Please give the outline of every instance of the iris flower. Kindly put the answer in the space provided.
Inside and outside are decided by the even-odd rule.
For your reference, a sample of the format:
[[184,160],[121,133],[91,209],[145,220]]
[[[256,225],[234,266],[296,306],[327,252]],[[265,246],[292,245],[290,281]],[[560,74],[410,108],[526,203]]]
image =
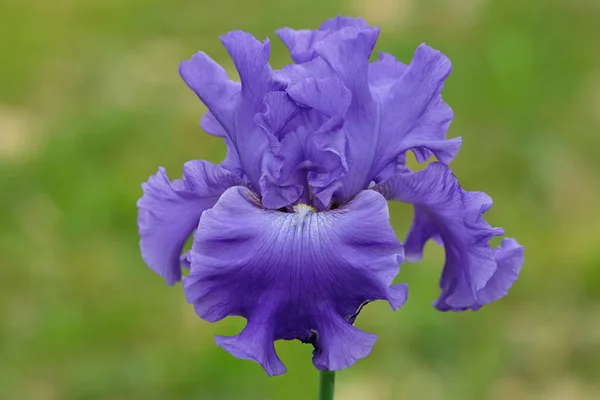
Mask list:
[[[492,227],[482,218],[493,202],[485,193],[464,191],[448,166],[459,150],[461,138],[445,138],[454,113],[442,99],[441,92],[452,65],[446,56],[422,43],[408,65],[383,52],[375,62],[369,62],[380,30],[357,18],[337,17],[324,22],[318,30],[280,29],[277,34],[289,50],[294,63],[276,71],[269,66],[270,44],[238,30],[220,37],[239,74],[240,83],[230,80],[223,68],[201,51],[181,63],[178,73],[208,109],[201,121],[202,128],[210,134],[224,139],[228,154],[219,166],[199,159],[185,163],[182,179],[170,180],[162,167],[144,183],[138,218],[141,252],[146,264],[171,286],[182,279],[182,266],[191,270],[182,280],[186,297],[201,318],[211,323],[229,316],[242,316],[248,323],[236,337],[216,337],[217,344],[238,358],[255,360],[272,376],[286,371],[274,348],[274,341],[296,339],[313,345],[313,364],[320,370],[344,369],[370,353],[377,336],[358,329],[352,324],[364,305],[375,300],[386,300],[395,311],[407,301],[407,285],[392,283],[403,260],[418,261],[429,238],[444,246],[446,259],[440,281],[441,294],[433,305],[441,311],[475,310],[505,295],[518,276],[523,260],[523,248],[514,239],[504,238],[500,247],[492,248],[488,242],[504,230]],[[387,199],[413,204],[414,220],[405,242],[400,244],[390,223]],[[436,160],[415,173],[405,165],[407,151],[412,151],[420,164],[435,156]],[[193,234],[192,250],[183,253],[184,245]]]

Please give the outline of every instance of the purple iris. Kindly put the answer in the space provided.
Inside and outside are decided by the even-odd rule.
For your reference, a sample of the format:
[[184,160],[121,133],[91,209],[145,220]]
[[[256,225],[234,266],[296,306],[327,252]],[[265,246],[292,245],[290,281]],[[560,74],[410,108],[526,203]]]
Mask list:
[[[323,23],[317,31],[282,29],[276,33],[289,49],[295,63],[274,71],[269,64],[270,44],[238,30],[220,37],[239,73],[241,83],[230,81],[224,69],[201,51],[180,65],[180,76],[209,109],[200,122],[206,132],[224,139],[229,151],[220,166],[202,160],[185,163],[182,180],[169,180],[163,167],[143,185],[144,196],[138,201],[141,254],[149,267],[171,285],[182,279],[181,266],[191,269],[183,280],[184,292],[200,317],[212,323],[232,315],[244,317],[248,325],[235,337],[217,337],[217,343],[236,357],[259,362],[270,376],[286,372],[275,351],[273,341],[297,339],[314,346],[313,363],[319,369],[338,370],[349,366],[369,354],[377,336],[359,330],[352,324],[362,307],[373,300],[387,300],[394,310],[404,305],[407,295],[406,284],[391,284],[405,255],[409,261],[420,259],[425,242],[432,238],[445,246],[446,260],[440,281],[441,295],[434,304],[439,310],[475,310],[505,295],[518,276],[523,260],[523,247],[508,237],[495,249],[488,244],[492,237],[503,235],[503,229],[493,228],[482,218],[493,202],[485,193],[464,191],[447,166],[459,150],[461,138],[445,139],[454,112],[440,97],[444,82],[451,70],[449,58],[424,44],[418,47],[409,66],[382,52],[376,62],[368,62],[380,31],[358,18],[336,17]],[[405,244],[399,243],[390,224],[386,199],[414,204],[415,218]],[[404,162],[409,149],[420,163],[435,155],[437,160],[418,172],[409,171]],[[182,254],[185,243],[193,233],[193,249]]]

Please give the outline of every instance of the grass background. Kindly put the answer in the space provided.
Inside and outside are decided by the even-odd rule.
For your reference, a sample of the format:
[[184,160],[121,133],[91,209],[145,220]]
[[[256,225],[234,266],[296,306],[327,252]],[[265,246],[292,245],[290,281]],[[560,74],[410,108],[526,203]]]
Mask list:
[[[220,162],[226,147],[197,126],[203,107],[177,75],[178,62],[202,48],[232,71],[233,66],[216,37],[234,28],[273,38],[272,65],[280,68],[289,58],[272,31],[281,26],[316,28],[321,21],[339,13],[362,16],[382,28],[378,47],[407,62],[421,41],[440,49],[453,60],[454,71],[446,84],[445,97],[457,114],[449,135],[464,137],[464,146],[452,166],[465,188],[488,192],[496,201],[487,219],[526,246],[526,264],[510,296],[475,313],[447,314],[437,312],[428,304],[438,295],[437,281],[443,261],[442,250],[431,244],[422,263],[405,265],[399,277],[411,286],[410,302],[396,314],[385,304],[372,304],[360,315],[357,326],[380,335],[372,355],[338,374],[338,400],[442,399],[447,400],[525,399],[564,400],[597,399],[600,388],[600,163],[600,3],[596,0],[426,0],[226,0],[212,1],[172,0],[2,0],[0,7],[0,399],[207,399],[287,400],[315,398],[317,375],[310,362],[310,347],[296,342],[276,343],[289,372],[271,380],[256,363],[237,360],[214,345],[214,334],[237,334],[244,321],[232,318],[213,325],[201,321],[185,301],[180,286],[169,288],[145,267],[138,253],[135,202],[141,193],[140,184],[162,164],[175,177],[189,158]],[[410,207],[394,204],[389,207],[401,238],[410,223]]]

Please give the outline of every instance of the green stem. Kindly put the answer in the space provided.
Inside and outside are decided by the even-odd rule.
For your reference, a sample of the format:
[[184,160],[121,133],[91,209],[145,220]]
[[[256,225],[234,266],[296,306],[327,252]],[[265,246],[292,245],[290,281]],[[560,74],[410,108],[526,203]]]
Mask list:
[[334,400],[335,378],[335,372],[333,371],[324,370],[319,372],[319,395],[318,400]]

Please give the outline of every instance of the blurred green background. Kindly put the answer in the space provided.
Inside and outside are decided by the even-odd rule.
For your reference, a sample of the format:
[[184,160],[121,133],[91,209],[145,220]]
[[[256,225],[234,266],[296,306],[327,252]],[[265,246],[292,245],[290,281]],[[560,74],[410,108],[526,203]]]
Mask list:
[[[162,164],[175,177],[189,158],[220,162],[226,149],[219,139],[204,134],[197,124],[204,108],[177,75],[178,63],[202,48],[236,75],[217,36],[235,28],[273,39],[272,65],[279,68],[290,60],[273,31],[282,26],[317,28],[322,20],[340,13],[363,17],[382,28],[378,47],[408,62],[417,44],[425,42],[450,56],[455,70],[446,84],[445,98],[457,113],[449,136],[462,136],[465,144],[452,166],[466,189],[487,191],[496,201],[487,219],[526,246],[526,265],[508,297],[475,313],[438,313],[429,303],[438,296],[437,282],[443,261],[443,251],[431,243],[422,263],[404,265],[398,280],[408,282],[412,292],[407,306],[393,314],[385,303],[367,306],[356,323],[363,329],[380,335],[372,355],[338,374],[337,400],[447,399],[451,400],[524,399],[565,400],[598,399],[600,390],[600,157],[600,3],[596,0],[465,0],[439,1],[395,0],[224,0],[214,1],[102,0],[2,0],[0,10],[0,399],[204,399],[293,400],[316,398],[317,373],[310,363],[311,348],[298,342],[277,342],[278,350],[289,371],[283,377],[269,378],[256,363],[235,359],[213,344],[214,334],[237,334],[244,320],[230,319],[211,325],[197,318],[178,286],[170,288],[146,268],[139,256],[135,202],[141,194],[140,184]],[[410,207],[393,204],[390,211],[402,239],[411,221]]]

